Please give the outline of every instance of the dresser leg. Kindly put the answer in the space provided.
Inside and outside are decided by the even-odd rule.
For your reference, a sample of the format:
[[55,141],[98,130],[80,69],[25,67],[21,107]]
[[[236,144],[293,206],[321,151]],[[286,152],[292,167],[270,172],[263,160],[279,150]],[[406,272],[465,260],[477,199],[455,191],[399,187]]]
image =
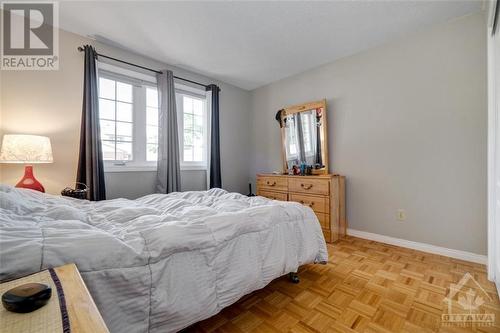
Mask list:
[[291,282],[295,284],[299,283],[300,281],[297,273],[295,272],[290,272],[288,276],[290,281]]

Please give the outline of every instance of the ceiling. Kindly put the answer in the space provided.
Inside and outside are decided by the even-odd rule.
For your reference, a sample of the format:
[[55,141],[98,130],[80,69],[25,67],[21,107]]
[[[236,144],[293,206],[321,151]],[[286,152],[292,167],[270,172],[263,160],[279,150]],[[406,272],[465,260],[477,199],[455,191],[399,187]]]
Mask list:
[[283,1],[267,2],[256,1],[246,2],[223,2],[105,1],[69,1],[60,3],[60,25],[62,29],[86,36],[97,36],[114,44],[163,62],[200,73],[234,85],[249,90],[381,44],[404,35],[453,18],[480,11],[482,6],[482,1],[337,1],[327,2],[305,1],[287,2]]

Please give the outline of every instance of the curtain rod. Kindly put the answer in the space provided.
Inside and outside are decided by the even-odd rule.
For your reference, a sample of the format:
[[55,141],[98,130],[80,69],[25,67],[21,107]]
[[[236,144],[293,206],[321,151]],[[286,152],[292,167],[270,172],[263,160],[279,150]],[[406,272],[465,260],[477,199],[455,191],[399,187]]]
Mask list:
[[[156,70],[150,68],[135,64],[119,59],[105,55],[98,53],[97,52],[98,57],[106,58],[114,61],[122,63],[139,68],[150,71],[155,73],[160,74],[163,72]],[[174,76],[174,78],[180,80],[194,84],[202,86],[206,88],[208,87],[207,85],[191,80],[176,76]],[[81,47],[77,47],[78,51],[82,52],[85,50]]]

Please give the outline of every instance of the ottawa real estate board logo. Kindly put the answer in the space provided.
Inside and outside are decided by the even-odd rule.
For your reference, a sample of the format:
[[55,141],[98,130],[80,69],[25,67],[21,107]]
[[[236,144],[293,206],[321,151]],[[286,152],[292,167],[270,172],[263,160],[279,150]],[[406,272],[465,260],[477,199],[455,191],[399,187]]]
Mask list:
[[1,2],[1,16],[2,20],[1,29],[1,70],[57,70],[59,65],[59,60],[58,53],[59,49],[58,22],[58,2],[9,2]]
[[451,284],[448,296],[443,300],[447,305],[447,310],[445,314],[442,314],[442,325],[447,326],[476,327],[493,326],[495,323],[495,314],[487,304],[487,302],[492,302],[491,296],[486,292],[470,273],[465,273],[461,280],[456,284]]

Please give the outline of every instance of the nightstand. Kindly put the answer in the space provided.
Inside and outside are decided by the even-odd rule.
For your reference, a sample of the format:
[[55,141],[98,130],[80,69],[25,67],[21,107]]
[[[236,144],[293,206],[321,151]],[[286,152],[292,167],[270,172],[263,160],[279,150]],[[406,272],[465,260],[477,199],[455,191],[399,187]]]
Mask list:
[[0,289],[2,293],[11,288],[25,283],[34,282],[49,284],[52,288],[52,296],[48,304],[41,308],[30,313],[22,314],[9,312],[1,306],[0,313],[0,331],[5,333],[48,332],[53,333],[57,332],[102,333],[110,333],[107,328],[75,264],[69,264],[52,269],[46,270],[21,278],[0,284]]

